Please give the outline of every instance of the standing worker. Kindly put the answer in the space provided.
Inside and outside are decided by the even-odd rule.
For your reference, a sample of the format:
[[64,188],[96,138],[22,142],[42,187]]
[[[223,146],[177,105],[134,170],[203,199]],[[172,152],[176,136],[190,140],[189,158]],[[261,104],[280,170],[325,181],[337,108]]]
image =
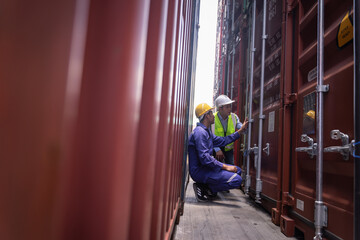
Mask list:
[[[230,111],[232,110],[231,103],[236,102],[225,95],[221,95],[216,98],[215,103],[217,110],[215,114],[215,124],[212,125],[212,131],[216,136],[220,136],[222,137],[227,136],[233,134],[237,130],[242,128],[242,124],[239,120],[238,116]],[[234,153],[233,149],[234,147],[234,143],[231,143],[222,148],[216,147],[214,149],[216,159],[222,162],[229,164],[234,164]]]
[[214,122],[215,118],[212,110],[215,109],[204,103],[197,105],[195,111],[196,117],[200,120],[190,136],[188,148],[189,156],[189,171],[192,178],[195,182],[193,186],[194,187],[195,195],[198,201],[208,201],[220,191],[227,191],[227,190],[240,187],[242,180],[240,176],[241,172],[240,168],[236,166],[222,163],[218,161],[212,156],[213,148],[216,147],[223,147],[240,138],[240,134],[246,130],[248,123],[246,120],[240,129],[229,136],[223,137],[218,137],[211,132],[209,128]]

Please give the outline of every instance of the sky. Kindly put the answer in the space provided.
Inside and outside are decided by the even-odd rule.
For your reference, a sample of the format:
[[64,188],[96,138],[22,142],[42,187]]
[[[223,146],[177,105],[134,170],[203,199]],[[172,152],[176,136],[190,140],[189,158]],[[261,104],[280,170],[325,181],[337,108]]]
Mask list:
[[[215,55],[216,36],[217,16],[217,10],[218,0],[200,0],[200,16],[199,23],[200,21],[200,26],[198,34],[198,47],[195,86],[194,107],[194,111],[198,104],[203,103],[207,103],[212,106],[214,77]],[[195,121],[196,119],[195,115],[194,113]]]

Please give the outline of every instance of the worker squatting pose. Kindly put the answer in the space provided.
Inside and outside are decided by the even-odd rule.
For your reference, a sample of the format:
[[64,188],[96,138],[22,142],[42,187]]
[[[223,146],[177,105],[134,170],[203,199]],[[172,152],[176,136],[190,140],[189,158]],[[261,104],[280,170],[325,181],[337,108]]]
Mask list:
[[198,201],[208,201],[220,191],[224,191],[239,187],[242,181],[240,168],[236,166],[219,162],[212,156],[213,148],[216,147],[223,147],[240,138],[240,134],[246,130],[248,123],[246,119],[241,128],[231,135],[224,137],[219,137],[215,135],[210,131],[210,127],[214,122],[213,108],[211,108],[207,103],[197,105],[195,113],[200,122],[197,125],[190,136],[188,149],[189,155],[189,171],[192,178],[195,182],[193,186],[194,187],[195,195]]

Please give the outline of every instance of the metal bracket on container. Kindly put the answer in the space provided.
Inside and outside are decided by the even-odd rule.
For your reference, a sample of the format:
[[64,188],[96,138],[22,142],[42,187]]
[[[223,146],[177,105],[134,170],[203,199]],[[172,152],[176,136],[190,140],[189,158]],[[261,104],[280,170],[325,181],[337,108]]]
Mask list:
[[340,140],[342,141],[342,145],[340,146],[332,146],[324,148],[324,152],[338,152],[342,155],[344,160],[348,160],[349,158],[350,153],[352,153],[354,148],[354,140],[351,141],[351,143],[349,143],[349,137],[348,135],[343,133],[336,129],[331,131],[331,139],[336,140]]
[[252,152],[254,153],[254,167],[257,168],[257,160],[259,152],[259,150],[256,144],[254,144],[254,147],[249,149],[248,155],[249,154]]
[[259,119],[265,119],[265,115],[259,115]]
[[329,84],[325,85],[317,85],[316,87],[316,91],[319,92],[328,92],[329,90]]
[[255,146],[251,148],[250,147],[248,153],[251,154],[249,153],[254,153],[256,156],[258,153],[258,148],[256,144],[253,145]]
[[310,147],[299,147],[294,150],[297,152],[305,152],[309,154],[311,159],[312,158],[316,155],[317,155],[317,143],[314,143],[313,139],[305,134],[304,134],[302,135],[301,136],[301,141],[304,142],[308,142],[309,146]]
[[261,203],[261,198],[260,194],[262,191],[262,183],[261,179],[258,179],[257,177],[256,182],[256,193],[255,202],[260,203]]
[[242,143],[240,146],[241,148],[240,147],[240,152],[245,152],[246,151],[245,144]]
[[258,153],[258,148],[256,144],[254,144],[254,147],[250,148],[250,147],[244,150],[244,156],[247,156],[251,154],[252,153],[254,153],[255,157]]
[[268,35],[266,34],[264,35],[262,35],[262,39],[267,39],[268,37]]
[[324,202],[315,201],[315,212],[314,214],[315,226],[317,225],[323,227],[327,227],[328,212],[327,207],[327,206],[322,203]]
[[254,122],[254,118],[253,120],[252,118],[248,120],[249,123],[253,123]]
[[264,148],[263,149],[263,150],[266,154],[268,157],[270,154],[270,147],[269,143],[266,143],[266,147]]
[[263,191],[262,190],[262,183],[261,179],[256,179],[256,190],[259,192]]

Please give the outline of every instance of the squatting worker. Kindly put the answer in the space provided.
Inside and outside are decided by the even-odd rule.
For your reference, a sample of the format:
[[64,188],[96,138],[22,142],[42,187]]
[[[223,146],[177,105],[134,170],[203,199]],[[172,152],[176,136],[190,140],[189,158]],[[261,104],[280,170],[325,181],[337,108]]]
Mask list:
[[[221,95],[216,98],[215,103],[217,110],[215,114],[215,122],[212,126],[212,131],[216,136],[220,136],[222,137],[227,136],[233,134],[236,130],[241,129],[242,125],[237,115],[231,112],[232,108],[231,105],[234,101],[229,98],[229,97],[225,95]],[[215,158],[220,161],[229,164],[234,164],[234,153],[233,149],[234,147],[234,143],[231,143],[221,148],[217,147],[214,148]]]
[[192,178],[195,182],[193,186],[194,187],[195,195],[198,201],[208,201],[220,191],[226,191],[230,189],[237,188],[241,185],[242,179],[240,176],[241,170],[239,167],[219,162],[212,155],[213,147],[222,147],[240,138],[240,133],[246,130],[248,124],[247,120],[237,132],[225,137],[218,137],[211,132],[210,127],[214,122],[213,108],[206,103],[202,103],[197,106],[195,110],[196,117],[200,120],[190,136],[188,149],[189,155],[189,171]]

